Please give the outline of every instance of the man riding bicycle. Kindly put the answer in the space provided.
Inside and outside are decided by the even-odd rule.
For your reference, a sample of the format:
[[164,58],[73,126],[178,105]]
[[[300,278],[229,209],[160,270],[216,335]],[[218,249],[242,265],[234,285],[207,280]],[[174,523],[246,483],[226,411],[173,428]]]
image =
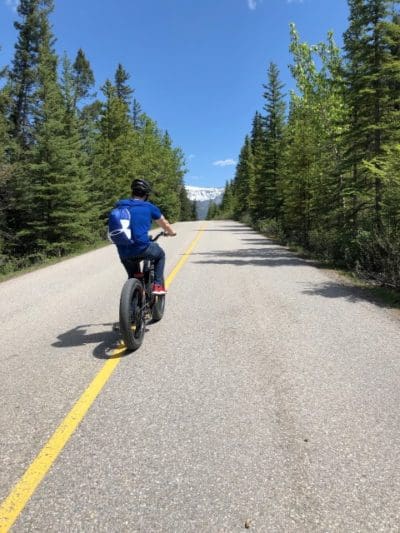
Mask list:
[[164,283],[165,251],[158,244],[150,240],[148,233],[151,228],[152,221],[155,221],[164,231],[167,235],[176,236],[175,232],[158,207],[147,200],[151,191],[151,186],[144,179],[134,179],[131,186],[132,192],[132,198],[117,202],[116,207],[126,208],[130,211],[131,220],[132,242],[127,245],[117,245],[118,252],[120,259],[126,270],[129,278],[133,277],[135,273],[137,262],[143,259],[149,259],[154,261],[154,281],[152,289],[153,294],[158,295],[166,294]]

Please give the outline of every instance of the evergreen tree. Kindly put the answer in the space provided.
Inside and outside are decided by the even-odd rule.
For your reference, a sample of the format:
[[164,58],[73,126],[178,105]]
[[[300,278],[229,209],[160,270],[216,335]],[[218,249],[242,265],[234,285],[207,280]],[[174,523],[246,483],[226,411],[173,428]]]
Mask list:
[[179,193],[183,186],[183,177],[185,172],[184,167],[184,156],[182,152],[179,148],[174,148],[172,144],[172,140],[168,132],[163,133],[165,134],[160,134],[159,140],[160,142],[157,158],[161,164],[161,168],[158,173],[154,178],[154,186],[158,193],[159,197],[158,203],[163,212],[170,220],[174,221],[179,219],[180,209],[180,202]]
[[[291,50],[294,60],[291,70],[296,81],[298,94],[292,93],[290,113],[286,131],[284,157],[281,161],[282,176],[280,190],[283,197],[283,223],[287,234],[304,245],[314,247],[325,246],[327,241],[326,234],[337,222],[338,213],[341,206],[341,177],[338,168],[340,158],[339,143],[338,139],[340,131],[337,124],[342,116],[344,106],[338,77],[340,70],[339,51],[334,43],[332,34],[328,34],[328,42],[312,46],[300,42],[296,29],[292,25],[291,32]],[[321,66],[317,69],[315,55]],[[335,242],[335,234],[331,237]]]
[[215,202],[211,202],[209,205],[206,216],[206,220],[212,220],[218,217],[219,213],[219,209]]
[[35,118],[38,105],[38,94],[40,51],[43,39],[43,17],[46,18],[53,8],[53,0],[21,0],[17,10],[20,20],[14,24],[18,32],[18,39],[15,48],[15,53],[9,73],[9,111],[11,136],[13,141],[10,153],[13,164],[13,176],[9,183],[8,192],[9,201],[6,207],[6,221],[9,233],[12,237],[8,243],[10,253],[14,255],[20,255],[28,252],[20,238],[26,225],[25,206],[30,206],[34,208],[31,190],[31,182],[32,178],[27,168],[27,163],[30,157],[30,151],[35,144],[34,136]]
[[196,203],[195,201],[191,201],[191,215],[190,219],[193,220],[197,220],[198,218],[197,208]]
[[116,71],[115,76],[115,84],[117,97],[119,98],[128,106],[130,105],[131,97],[134,91],[127,83],[130,77],[126,71],[121,64],[119,64]]
[[267,74],[268,78],[264,93],[265,104],[264,109],[266,111],[265,126],[266,143],[265,160],[265,193],[264,191],[265,204],[263,216],[267,218],[279,218],[281,211],[281,203],[280,192],[281,188],[280,179],[280,169],[282,162],[282,154],[285,123],[285,107],[284,96],[282,92],[283,86],[279,79],[279,69],[275,63],[270,63]]
[[15,54],[10,71],[11,101],[11,109],[10,113],[12,125],[12,134],[23,148],[29,146],[32,142],[31,134],[35,101],[36,86],[38,73],[39,50],[41,35],[40,26],[41,12],[51,11],[53,4],[53,0],[20,0],[17,11],[22,20],[14,23],[18,33],[18,40],[15,46]]
[[[6,244],[12,237],[7,226],[7,208],[10,202],[10,183],[12,176],[12,166],[10,160],[11,145],[12,141],[9,134],[10,126],[7,116],[7,109],[9,102],[8,87],[3,87],[0,91],[0,271],[3,264],[7,261],[6,250]],[[6,76],[6,68],[0,71],[0,80]]]
[[267,196],[265,177],[265,166],[266,168],[265,151],[266,145],[265,132],[263,124],[263,120],[260,113],[256,111],[253,122],[250,140],[251,144],[252,162],[252,176],[249,182],[249,186],[248,209],[251,214],[253,221],[257,221],[265,216],[265,208]]
[[233,191],[234,197],[234,203],[233,212],[236,219],[242,219],[250,214],[250,197],[254,189],[254,160],[249,136],[246,136],[245,141],[240,153],[235,175]]
[[108,79],[102,89],[105,98],[97,126],[99,133],[95,142],[92,170],[92,195],[98,208],[101,222],[105,223],[108,212],[116,201],[123,196],[129,195],[131,181],[136,176],[135,171],[137,166],[135,161],[136,141],[135,133],[130,120],[128,105],[118,97],[116,88]]
[[233,218],[234,204],[233,185],[231,181],[226,181],[225,187],[220,207],[220,213],[223,218]]
[[82,49],[79,49],[73,65],[73,72],[72,76],[73,84],[73,102],[75,109],[80,101],[89,97],[90,96],[90,92],[95,82],[94,75],[89,62],[86,57]]
[[[61,255],[79,249],[83,243],[93,241],[99,234],[104,235],[103,221],[115,200],[130,193],[131,179],[142,176],[154,183],[158,203],[171,220],[196,218],[195,205],[188,200],[183,184],[185,168],[182,150],[173,146],[169,133],[160,131],[155,122],[145,115],[135,99],[133,106],[133,115],[129,114],[133,90],[128,85],[129,74],[119,64],[115,76],[115,85],[108,81],[103,86],[104,101],[89,101],[94,83],[94,75],[84,53],[80,48],[73,65],[66,55],[63,60],[61,80],[57,73],[58,58],[54,50],[54,38],[49,20],[54,0],[20,0],[18,9],[19,19],[15,24],[18,34],[14,57],[5,85],[0,86],[0,269],[5,270],[8,266],[3,266],[11,257],[9,265],[21,266],[46,255]],[[6,73],[0,70],[0,79]]]
[[140,104],[137,99],[133,99],[132,114],[132,119],[133,125],[135,130],[140,130],[143,126],[143,112],[141,107]]
[[24,237],[26,249],[34,255],[41,254],[62,255],[80,248],[83,242],[91,241],[87,210],[88,200],[85,188],[85,178],[83,169],[80,163],[80,153],[81,149],[79,135],[73,111],[65,106],[61,90],[57,80],[57,59],[53,47],[53,37],[48,18],[52,6],[48,2],[48,8],[41,13],[41,40],[39,50],[38,89],[36,95],[38,105],[35,111],[35,126],[33,132],[34,143],[25,169],[32,178],[30,189],[32,200],[31,209],[26,204],[26,227],[19,232],[20,237]]
[[400,71],[398,52],[399,34],[398,21],[392,15],[391,6],[395,4],[389,0],[349,0],[350,13],[349,20],[349,27],[344,36],[344,43],[346,63],[345,73],[346,95],[351,115],[351,121],[347,139],[347,156],[348,168],[352,170],[352,180],[348,187],[352,195],[352,216],[358,215],[358,226],[367,227],[371,221],[378,232],[383,224],[382,216],[384,185],[380,172],[382,159],[385,152],[399,138],[398,121],[399,92],[394,87],[393,82],[398,79]]
[[186,188],[183,185],[180,190],[180,213],[179,220],[186,221],[195,220],[194,212],[193,207],[194,202],[190,201],[187,194]]

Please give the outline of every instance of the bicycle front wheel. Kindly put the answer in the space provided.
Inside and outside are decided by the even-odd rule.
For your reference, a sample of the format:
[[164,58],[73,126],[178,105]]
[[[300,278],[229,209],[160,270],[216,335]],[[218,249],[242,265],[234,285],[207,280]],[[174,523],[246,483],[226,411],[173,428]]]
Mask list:
[[131,351],[137,350],[141,346],[145,331],[145,324],[143,310],[144,302],[143,289],[141,284],[136,278],[130,278],[125,283],[121,293],[119,315],[120,327],[121,335],[127,349]]
[[160,295],[158,296],[153,296],[154,300],[153,306],[152,309],[152,319],[155,323],[156,322],[162,319],[164,313],[165,307],[165,295]]

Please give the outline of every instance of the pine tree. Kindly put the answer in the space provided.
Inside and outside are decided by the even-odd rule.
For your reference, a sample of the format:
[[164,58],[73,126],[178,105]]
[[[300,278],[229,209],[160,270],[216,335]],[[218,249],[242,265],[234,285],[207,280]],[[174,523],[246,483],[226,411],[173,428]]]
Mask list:
[[240,153],[235,175],[233,187],[234,203],[233,212],[235,219],[241,220],[250,215],[250,209],[249,200],[253,190],[254,190],[254,160],[249,136],[246,136],[245,141]]
[[197,220],[198,218],[197,208],[196,201],[191,201],[191,220]]
[[250,140],[251,144],[252,162],[252,177],[249,183],[249,187],[248,208],[252,218],[253,223],[265,217],[265,209],[267,198],[265,175],[265,169],[266,165],[265,154],[266,144],[265,131],[262,118],[260,113],[256,111],[253,121]]
[[[378,232],[383,228],[382,216],[384,185],[379,171],[385,149],[398,140],[398,110],[399,98],[398,91],[393,90],[393,81],[398,78],[400,70],[399,58],[395,51],[399,38],[399,26],[392,14],[391,7],[394,3],[389,0],[349,0],[350,11],[349,27],[344,36],[344,45],[346,56],[345,80],[347,89],[346,94],[352,118],[347,139],[348,151],[348,166],[352,168],[352,181],[349,188],[353,199],[352,213],[357,214],[360,226],[369,227],[371,222]],[[373,166],[378,171],[373,173]]]
[[158,191],[159,197],[158,203],[163,212],[170,220],[174,221],[179,219],[180,206],[179,193],[183,185],[183,177],[185,172],[184,167],[184,156],[182,152],[179,148],[174,148],[172,144],[172,140],[168,132],[164,132],[159,139],[160,143],[157,157],[161,168],[155,176],[153,180],[155,189]]
[[133,99],[132,114],[132,119],[133,125],[135,130],[138,130],[142,129],[143,125],[143,112],[141,107],[140,104],[137,99]]
[[11,110],[12,134],[23,148],[29,146],[32,142],[31,132],[32,128],[33,113],[35,106],[35,97],[41,33],[40,32],[40,18],[43,10],[51,10],[53,0],[20,0],[17,11],[22,20],[13,23],[18,33],[18,40],[15,46],[15,53],[10,72],[11,100]]
[[195,212],[193,208],[194,202],[190,201],[187,194],[186,188],[183,185],[180,190],[180,213],[179,220],[184,221],[196,220]]
[[234,204],[233,188],[233,184],[231,181],[227,181],[225,185],[224,191],[220,207],[220,211],[221,217],[226,219],[233,218]]
[[[7,110],[9,103],[8,87],[3,87],[0,91],[0,271],[3,265],[7,261],[6,248],[6,243],[12,238],[7,225],[7,208],[10,202],[10,183],[12,176],[12,166],[10,163],[10,157],[12,141],[9,134],[10,126],[7,116]],[[6,68],[0,71],[0,80],[6,76]]]
[[20,20],[14,23],[15,27],[18,31],[18,38],[15,48],[15,53],[9,73],[9,107],[10,131],[13,142],[13,146],[10,152],[13,165],[13,176],[8,188],[9,201],[6,207],[6,221],[9,232],[12,238],[9,242],[9,252],[16,256],[27,252],[23,241],[17,237],[22,235],[26,225],[25,206],[33,206],[31,187],[32,178],[27,169],[27,162],[30,156],[30,151],[35,144],[34,136],[35,116],[38,105],[37,97],[39,80],[40,49],[43,38],[42,31],[43,27],[42,20],[53,9],[53,0],[21,0],[17,10]]
[[263,216],[278,219],[281,213],[280,182],[280,170],[282,159],[283,140],[285,124],[285,107],[284,96],[282,92],[283,86],[279,79],[279,69],[275,63],[270,63],[267,75],[267,84],[263,86],[265,90],[263,96],[265,100],[264,110],[266,111],[265,126],[266,143],[265,160],[265,190],[264,194],[265,202],[265,206]]
[[121,64],[119,64],[115,73],[115,84],[117,97],[119,98],[128,106],[130,105],[131,97],[134,91],[127,83],[130,77],[126,71]]
[[82,49],[79,49],[75,60],[73,64],[73,72],[72,76],[73,84],[73,103],[75,108],[77,107],[80,101],[89,97],[90,96],[90,92],[95,82],[94,75],[89,62],[86,57]]
[[[317,250],[327,248],[328,241],[332,241],[329,246],[335,249],[337,232],[333,231],[328,240],[327,235],[337,223],[341,207],[342,179],[338,168],[340,160],[339,140],[340,130],[338,124],[342,118],[344,106],[339,77],[340,67],[339,51],[334,43],[332,34],[328,34],[328,42],[310,46],[306,43],[301,43],[296,28],[291,26],[291,51],[294,59],[291,70],[297,84],[297,94],[292,92],[289,118],[284,139],[285,147],[281,164],[280,194],[283,199],[283,224],[289,237]],[[315,57],[318,61],[319,69]]]
[[35,112],[35,126],[33,132],[34,144],[26,164],[26,170],[32,178],[31,188],[32,200],[31,210],[26,204],[26,227],[18,233],[24,238],[26,247],[34,256],[43,254],[60,255],[79,249],[83,243],[92,240],[88,220],[88,198],[86,194],[84,170],[81,165],[80,155],[81,149],[79,135],[73,111],[65,106],[61,90],[57,80],[57,59],[53,47],[53,37],[48,18],[52,6],[48,2],[47,9],[42,11],[40,19],[41,23],[41,40],[39,50],[38,86],[36,97],[39,104]]
[[219,214],[219,209],[215,202],[211,202],[209,205],[206,216],[206,220],[212,220],[217,218]]
[[109,210],[119,198],[129,195],[131,181],[136,175],[137,166],[135,156],[137,141],[129,115],[128,105],[118,97],[116,88],[108,79],[102,88],[105,98],[97,126],[99,133],[95,142],[92,169],[92,196],[100,214],[100,220],[105,223]]

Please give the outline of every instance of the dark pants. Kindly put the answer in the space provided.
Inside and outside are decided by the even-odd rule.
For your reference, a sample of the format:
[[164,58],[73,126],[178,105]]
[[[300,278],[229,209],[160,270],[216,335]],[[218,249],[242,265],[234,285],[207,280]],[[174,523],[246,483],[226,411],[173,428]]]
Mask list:
[[154,282],[163,285],[164,281],[165,253],[163,249],[156,243],[151,243],[148,247],[141,255],[124,258],[121,258],[121,261],[125,268],[128,274],[128,278],[132,278],[137,271],[137,263],[142,260],[147,259],[154,261]]

